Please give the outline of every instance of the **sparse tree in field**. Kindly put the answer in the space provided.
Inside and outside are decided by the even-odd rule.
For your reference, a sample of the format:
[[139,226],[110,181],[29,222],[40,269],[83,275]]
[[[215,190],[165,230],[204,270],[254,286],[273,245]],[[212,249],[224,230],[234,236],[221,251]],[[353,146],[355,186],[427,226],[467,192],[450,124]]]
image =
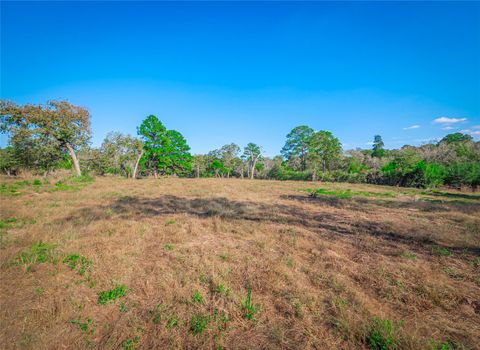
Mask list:
[[226,172],[227,174],[227,178],[229,178],[235,167],[236,161],[238,158],[240,151],[240,147],[234,143],[229,144],[225,145],[220,149],[221,159],[223,164]]
[[317,164],[320,163],[322,167],[322,173],[325,174],[326,170],[330,168],[331,163],[336,159],[340,158],[342,151],[341,143],[331,132],[322,130],[315,133],[312,137],[309,143],[309,157],[314,165],[313,169],[312,180],[315,181],[316,179],[317,168]]
[[384,145],[384,143],[381,136],[379,135],[375,135],[374,138],[372,149],[372,157],[382,158],[385,154]]
[[314,130],[307,126],[303,125],[295,127],[287,136],[287,139],[285,144],[281,151],[282,155],[288,160],[293,159],[291,158],[296,157],[300,158],[301,170],[305,172],[307,165],[307,156],[309,147],[309,143],[314,133]]
[[244,159],[248,162],[248,177],[253,180],[254,176],[255,168],[258,161],[262,159],[262,152],[261,147],[253,143],[248,143],[244,150],[242,157]]
[[191,165],[192,157],[189,151],[190,149],[181,133],[175,130],[167,130],[161,122],[156,116],[150,115],[143,122],[138,129],[138,133],[141,137],[144,143],[143,150],[143,155],[141,161],[142,165],[148,170],[152,172],[157,179],[159,172],[166,175],[175,174],[183,174],[191,170]]
[[117,132],[111,132],[106,137],[101,146],[102,155],[106,158],[106,162],[109,164],[107,172],[120,173],[125,176],[135,178],[138,170],[138,164],[142,154],[143,148],[143,144],[140,140],[129,135],[124,135]]
[[44,105],[35,105],[31,104],[19,105],[9,101],[1,101],[0,105],[2,126],[1,131],[9,133],[13,147],[18,147],[35,154],[38,162],[48,163],[48,167],[59,159],[64,152],[69,152],[77,175],[81,175],[80,164],[76,153],[80,148],[87,146],[91,137],[90,122],[90,115],[87,109],[72,104],[67,101],[49,101]]

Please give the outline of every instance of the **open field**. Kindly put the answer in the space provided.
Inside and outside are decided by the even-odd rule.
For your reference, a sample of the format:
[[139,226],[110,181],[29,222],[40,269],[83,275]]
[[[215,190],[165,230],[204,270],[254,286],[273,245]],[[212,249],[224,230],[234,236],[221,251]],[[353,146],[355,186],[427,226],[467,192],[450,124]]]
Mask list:
[[[48,185],[42,181],[17,183],[3,178],[1,190],[1,322],[0,347],[4,349],[166,349],[170,348],[215,349],[480,349],[480,194],[433,192],[411,189],[363,185],[226,179],[190,179],[130,180],[114,178],[98,178],[93,182],[88,180]],[[309,197],[307,189],[319,188],[317,197]]]

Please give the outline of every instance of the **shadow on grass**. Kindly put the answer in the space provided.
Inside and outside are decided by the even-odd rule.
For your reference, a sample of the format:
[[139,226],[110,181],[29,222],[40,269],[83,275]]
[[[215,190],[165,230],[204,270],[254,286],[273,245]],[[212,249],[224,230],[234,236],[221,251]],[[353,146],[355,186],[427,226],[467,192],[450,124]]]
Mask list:
[[476,194],[458,193],[445,192],[437,191],[433,191],[431,192],[426,192],[425,195],[443,197],[459,199],[480,200],[480,194]]
[[[414,249],[427,249],[431,251],[432,247],[440,247],[448,249],[454,252],[480,255],[480,247],[456,247],[444,246],[434,241],[428,233],[418,231],[407,234],[393,231],[384,224],[367,220],[359,220],[353,221],[344,215],[326,212],[306,210],[295,205],[256,203],[258,202],[236,201],[221,197],[205,198],[185,198],[169,195],[155,198],[122,197],[110,205],[84,208],[65,219],[82,223],[97,220],[107,220],[113,217],[119,217],[123,219],[139,219],[147,217],[166,216],[174,214],[187,214],[203,218],[218,217],[229,220],[244,220],[258,222],[268,222],[303,227],[331,238],[335,235],[369,235],[392,241],[410,245]],[[326,198],[321,198],[322,202],[332,206],[339,206],[350,205],[352,199]],[[315,202],[321,199],[312,199],[302,196],[280,196],[284,199]],[[391,200],[388,204],[395,204]]]

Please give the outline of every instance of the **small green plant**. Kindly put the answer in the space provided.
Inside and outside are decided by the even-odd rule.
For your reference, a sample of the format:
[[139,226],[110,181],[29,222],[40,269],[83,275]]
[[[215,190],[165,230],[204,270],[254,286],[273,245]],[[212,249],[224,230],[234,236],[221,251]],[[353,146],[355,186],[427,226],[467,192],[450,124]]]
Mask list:
[[45,289],[41,287],[39,287],[35,289],[35,293],[39,296],[40,296],[44,295],[45,291]]
[[176,223],[176,220],[172,219],[170,219],[165,222],[165,226],[167,226],[172,225]]
[[152,319],[155,324],[159,324],[161,322],[162,318],[162,312],[164,308],[164,305],[160,303],[161,304],[157,304],[153,310],[151,311],[150,312],[153,317],[153,319]]
[[102,305],[104,305],[119,298],[123,297],[127,295],[127,289],[126,285],[120,285],[115,288],[110,290],[100,292],[99,294],[98,303]]
[[174,249],[174,245],[169,243],[168,243],[164,245],[164,249],[168,251],[172,251]]
[[[367,342],[371,349],[376,350],[394,350],[400,348],[400,338],[398,334],[398,328],[393,321],[378,318],[374,318],[369,328],[369,332],[367,338]],[[400,327],[403,323],[401,320]]]
[[127,350],[133,350],[137,349],[136,345],[137,346],[140,340],[140,338],[141,337],[137,336],[133,339],[127,339],[125,340],[121,343],[122,349]]
[[437,255],[442,256],[452,256],[453,254],[449,249],[444,247],[439,246],[435,246],[432,248],[432,252]]
[[23,264],[27,264],[44,263],[51,262],[51,263],[55,262],[54,255],[53,253],[55,248],[55,245],[43,242],[39,242],[32,245],[29,249],[25,250],[19,254],[17,258],[17,262]]
[[36,179],[33,181],[33,185],[36,186],[40,186],[42,185],[42,181],[38,179]]
[[196,303],[202,303],[203,301],[203,297],[201,293],[197,290],[196,290],[192,298],[193,302]]
[[174,314],[170,316],[167,321],[166,327],[169,329],[174,328],[172,327],[177,327],[179,322],[178,316],[175,314]]
[[226,261],[228,260],[228,256],[225,254],[220,254],[219,257],[222,261]]
[[129,309],[127,303],[121,303],[120,306],[120,312],[124,313],[128,311]]
[[449,350],[460,349],[464,349],[464,347],[456,342],[449,341],[441,342],[437,343],[435,340],[431,340],[431,343],[430,350]]
[[197,335],[203,333],[203,331],[207,328],[210,321],[210,315],[203,315],[199,314],[201,315],[193,315],[191,319],[191,325],[190,329],[194,335]]
[[70,322],[74,325],[75,325],[85,333],[89,333],[94,334],[94,330],[92,327],[93,321],[90,319],[89,318],[86,322],[82,322],[81,320],[76,319],[71,321]]
[[216,293],[221,294],[223,294],[228,297],[231,293],[231,289],[226,287],[223,283],[221,283],[215,288]]
[[253,304],[251,294],[251,288],[248,288],[247,291],[247,295],[246,299],[243,304],[245,311],[245,315],[248,320],[252,320],[253,319],[255,314],[258,312],[258,308],[257,306]]
[[12,224],[18,221],[17,220],[17,219],[13,217],[12,218],[8,218],[3,220],[0,220],[0,230],[4,230],[12,228],[13,226]]
[[72,270],[77,270],[80,275],[84,275],[86,272],[91,270],[92,266],[92,262],[88,259],[85,257],[78,254],[70,254],[64,258],[63,262],[69,266]]

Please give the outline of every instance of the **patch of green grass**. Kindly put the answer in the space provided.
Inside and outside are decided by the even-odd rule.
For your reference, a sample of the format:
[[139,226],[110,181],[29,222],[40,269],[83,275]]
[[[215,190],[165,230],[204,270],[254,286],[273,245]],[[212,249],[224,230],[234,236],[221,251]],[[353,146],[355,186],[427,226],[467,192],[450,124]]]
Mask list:
[[434,246],[432,249],[432,253],[436,254],[434,255],[445,256],[452,256],[453,254],[449,249],[444,247],[438,246]]
[[36,179],[33,181],[33,185],[36,186],[40,186],[42,185],[42,181],[38,179]]
[[245,312],[245,317],[249,320],[253,320],[253,319],[255,315],[258,311],[258,306],[254,305],[252,301],[251,292],[251,288],[247,288],[247,295],[243,305]]
[[405,251],[401,253],[400,256],[406,259],[411,260],[416,260],[417,258],[417,257],[414,253],[407,251]]
[[337,189],[330,190],[323,188],[319,188],[315,189],[308,189],[302,190],[308,192],[310,197],[315,198],[321,195],[326,196],[333,196],[342,199],[349,199],[353,197],[368,197],[393,198],[397,195],[393,192],[376,192],[358,191],[354,191],[350,189],[343,190]]
[[17,218],[11,217],[12,218],[8,218],[1,220],[0,221],[0,230],[5,230],[9,229],[13,227],[13,223],[15,223],[17,222]]
[[436,342],[435,340],[431,340],[431,342],[429,350],[447,350],[462,349],[466,349],[463,345],[455,341],[450,341]]
[[197,290],[196,290],[192,298],[193,302],[196,303],[202,303],[203,301],[203,297],[201,293]]
[[129,309],[127,303],[121,303],[120,306],[120,312],[124,313],[128,311]]
[[168,251],[172,251],[174,249],[174,245],[170,243],[168,243],[164,245],[164,249]]
[[98,303],[104,305],[117,299],[123,297],[127,295],[127,289],[126,285],[120,285],[110,290],[100,292],[99,295],[98,299]]
[[44,295],[45,291],[45,289],[41,287],[39,287],[35,289],[35,293],[39,296],[40,296]]
[[402,320],[397,326],[393,321],[386,319],[374,318],[370,325],[369,330],[367,337],[367,342],[371,349],[376,350],[393,350],[402,348],[400,347],[401,339],[399,333],[399,326],[403,325]]
[[68,184],[61,180],[57,182],[56,182],[52,191],[66,191],[73,190],[77,189],[75,187]]
[[228,297],[231,293],[231,289],[226,287],[223,283],[220,283],[216,288],[216,293],[221,294],[222,294]]
[[74,325],[75,325],[81,330],[85,333],[89,333],[93,335],[94,333],[93,325],[93,321],[90,319],[86,320],[86,322],[82,322],[82,321],[78,319],[75,319],[69,322]]
[[137,346],[140,340],[140,338],[141,337],[137,336],[133,339],[127,339],[125,340],[121,343],[122,349],[127,350],[133,350],[137,349]]
[[78,254],[70,254],[63,259],[63,262],[69,266],[72,270],[77,270],[80,275],[84,275],[87,271],[91,271],[92,265],[93,265],[91,260],[90,260],[85,257]]
[[199,314],[197,315],[193,315],[191,319],[191,324],[190,329],[194,335],[202,334],[204,330],[206,330],[210,321],[210,315],[203,315]]
[[167,220],[165,222],[165,226],[167,226],[172,225],[176,223],[176,220],[172,219]]
[[27,264],[44,263],[48,263],[46,262],[55,263],[56,259],[54,257],[54,253],[55,245],[54,245],[40,241],[39,243],[35,243],[29,248],[23,251],[17,256],[16,261],[19,263],[29,265]]
[[167,319],[166,328],[171,329],[178,326],[179,322],[179,319],[177,315],[175,314],[173,314]]

